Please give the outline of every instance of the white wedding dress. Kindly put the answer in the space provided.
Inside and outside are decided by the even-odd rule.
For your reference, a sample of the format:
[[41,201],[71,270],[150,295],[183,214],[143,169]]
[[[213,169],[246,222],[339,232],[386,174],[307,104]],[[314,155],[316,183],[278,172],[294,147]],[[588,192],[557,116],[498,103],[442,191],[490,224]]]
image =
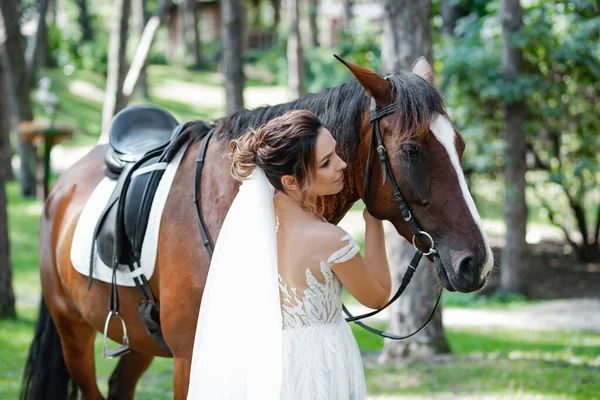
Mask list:
[[306,279],[305,286],[295,287],[285,282],[281,276],[278,277],[282,312],[283,336],[283,369],[280,400],[366,400],[366,385],[360,352],[350,327],[343,317],[341,306],[342,284],[331,269],[331,265],[349,260],[358,253],[359,248],[349,233],[341,240],[341,248],[333,253],[327,260],[320,263],[320,271],[312,271],[308,267],[305,272]]

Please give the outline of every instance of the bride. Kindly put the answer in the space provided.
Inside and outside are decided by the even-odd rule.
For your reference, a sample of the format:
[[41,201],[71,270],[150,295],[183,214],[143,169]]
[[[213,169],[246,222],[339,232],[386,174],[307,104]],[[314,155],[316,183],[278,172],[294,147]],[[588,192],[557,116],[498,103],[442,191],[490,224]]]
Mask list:
[[219,233],[202,299],[196,330],[188,393],[188,399],[359,400],[366,398],[366,386],[359,348],[341,311],[342,285],[364,306],[375,308],[385,305],[390,295],[391,281],[385,250],[382,223],[365,211],[365,255],[363,259],[353,238],[341,228],[327,222],[318,212],[318,197],[338,193],[344,188],[346,163],[336,154],[336,140],[311,112],[297,109],[275,119],[231,142],[231,175],[242,184]]

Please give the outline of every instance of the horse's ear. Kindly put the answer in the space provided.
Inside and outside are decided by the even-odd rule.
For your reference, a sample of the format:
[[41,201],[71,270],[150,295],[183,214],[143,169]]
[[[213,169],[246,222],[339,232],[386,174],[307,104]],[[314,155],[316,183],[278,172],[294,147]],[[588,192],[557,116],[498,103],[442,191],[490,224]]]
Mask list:
[[389,105],[392,101],[391,86],[389,82],[376,73],[370,70],[347,61],[336,55],[333,56],[346,66],[353,74],[362,86],[365,88],[369,95],[373,97],[379,105]]
[[433,68],[427,61],[425,57],[419,57],[413,64],[411,68],[411,72],[420,76],[424,79],[431,84],[433,84],[434,78],[434,73]]

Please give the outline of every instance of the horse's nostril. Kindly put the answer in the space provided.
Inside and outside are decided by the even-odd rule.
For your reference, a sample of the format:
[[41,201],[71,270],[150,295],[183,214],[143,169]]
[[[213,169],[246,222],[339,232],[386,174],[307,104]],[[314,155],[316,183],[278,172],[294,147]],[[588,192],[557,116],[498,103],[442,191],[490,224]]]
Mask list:
[[469,254],[462,259],[459,264],[458,268],[459,276],[466,282],[471,284],[475,284],[479,282],[480,271],[483,267],[485,262],[485,256],[476,254]]
[[473,257],[467,256],[460,261],[459,266],[459,274],[462,279],[470,283],[472,283],[476,279],[477,275],[476,267],[473,261]]

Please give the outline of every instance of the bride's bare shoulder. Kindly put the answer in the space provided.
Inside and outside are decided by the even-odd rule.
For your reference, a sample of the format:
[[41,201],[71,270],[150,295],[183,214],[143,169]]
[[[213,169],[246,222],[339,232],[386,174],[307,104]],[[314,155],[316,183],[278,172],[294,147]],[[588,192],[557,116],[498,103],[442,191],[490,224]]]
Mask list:
[[343,229],[330,223],[318,222],[309,229],[306,233],[306,240],[309,248],[313,251],[315,256],[320,259],[328,256],[343,246],[342,240],[347,234]]

